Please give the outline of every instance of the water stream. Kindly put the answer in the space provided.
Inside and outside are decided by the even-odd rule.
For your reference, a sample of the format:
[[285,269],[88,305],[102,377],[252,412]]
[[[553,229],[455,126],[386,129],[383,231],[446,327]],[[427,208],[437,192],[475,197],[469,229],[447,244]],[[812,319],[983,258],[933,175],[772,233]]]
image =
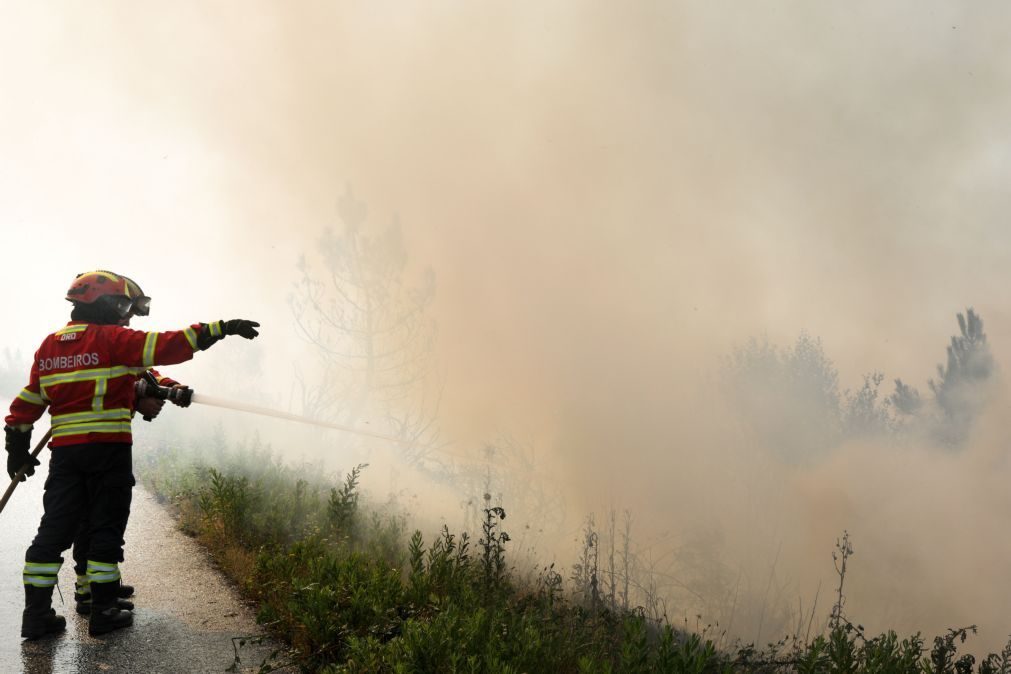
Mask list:
[[360,429],[336,423],[322,421],[303,416],[254,405],[247,404],[197,393],[193,393],[191,402],[200,404],[235,410],[254,414],[314,425],[319,427],[330,428],[354,434],[376,438],[400,444],[405,444],[403,440],[383,433]]

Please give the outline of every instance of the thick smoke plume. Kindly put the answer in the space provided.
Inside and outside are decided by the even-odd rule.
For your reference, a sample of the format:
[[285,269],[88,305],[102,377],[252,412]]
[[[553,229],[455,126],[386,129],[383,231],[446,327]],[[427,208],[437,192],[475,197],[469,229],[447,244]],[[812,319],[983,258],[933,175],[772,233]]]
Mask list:
[[[296,329],[288,299],[299,279],[298,259],[316,254],[325,231],[342,232],[338,201],[349,188],[368,209],[367,226],[380,229],[399,221],[407,283],[434,274],[434,295],[425,312],[439,329],[431,351],[441,373],[440,430],[453,452],[477,458],[495,438],[518,437],[535,471],[564,496],[573,549],[582,512],[630,509],[644,547],[683,552],[663,573],[705,576],[714,591],[696,600],[719,614],[717,594],[735,588],[789,620],[798,601],[810,608],[819,584],[826,615],[832,543],[847,528],[855,544],[848,609],[870,626],[933,630],[978,621],[988,645],[1002,641],[1007,466],[1000,383],[957,451],[866,438],[843,441],[813,462],[787,462],[727,406],[719,374],[725,360],[752,337],[788,349],[802,332],[819,339],[845,390],[859,392],[868,374],[883,372],[882,396],[896,377],[927,394],[957,314],[970,305],[985,319],[995,364],[1009,363],[1007,172],[1011,53],[1002,32],[1011,8],[999,1],[957,5],[933,2],[790,2],[774,7],[736,3],[604,2],[479,5],[468,3],[228,3],[8,5],[0,10],[0,226],[3,232],[6,344],[27,353],[67,315],[62,295],[74,273],[104,266],[134,276],[156,300],[148,329],[243,315],[262,321],[264,338],[246,352],[210,354],[176,373],[205,390],[285,406],[295,404],[294,363],[305,373],[317,354]],[[746,618],[742,607],[730,629],[747,639],[771,636],[772,613]]]

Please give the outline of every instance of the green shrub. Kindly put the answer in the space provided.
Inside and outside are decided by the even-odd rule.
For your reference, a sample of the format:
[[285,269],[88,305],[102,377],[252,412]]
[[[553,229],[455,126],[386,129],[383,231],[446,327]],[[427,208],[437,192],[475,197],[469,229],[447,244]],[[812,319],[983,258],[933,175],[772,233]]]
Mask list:
[[[481,535],[473,549],[467,533],[456,535],[445,526],[428,545],[419,530],[406,537],[406,516],[393,505],[375,507],[361,501],[358,484],[364,465],[355,466],[341,481],[329,480],[316,466],[295,468],[283,464],[265,448],[256,444],[232,451],[222,445],[198,454],[164,448],[138,456],[137,467],[142,480],[162,499],[176,506],[186,528],[221,558],[249,559],[249,563],[223,565],[259,607],[258,619],[291,646],[291,661],[305,672],[481,672],[609,673],[666,672],[681,674],[777,673],[968,674],[974,671],[975,658],[957,651],[976,627],[955,629],[934,640],[929,652],[920,634],[903,639],[892,631],[870,638],[844,616],[843,578],[852,547],[846,534],[837,544],[839,587],[828,633],[807,642],[787,638],[760,651],[749,645],[722,652],[709,637],[646,620],[642,611],[625,611],[602,599],[597,589],[596,535],[590,522],[581,562],[573,574],[573,592],[564,593],[562,575],[549,565],[528,585],[518,582],[505,557],[510,535],[501,528],[507,514],[486,496]],[[1011,674],[1011,643],[1003,651],[980,660],[979,674]]]

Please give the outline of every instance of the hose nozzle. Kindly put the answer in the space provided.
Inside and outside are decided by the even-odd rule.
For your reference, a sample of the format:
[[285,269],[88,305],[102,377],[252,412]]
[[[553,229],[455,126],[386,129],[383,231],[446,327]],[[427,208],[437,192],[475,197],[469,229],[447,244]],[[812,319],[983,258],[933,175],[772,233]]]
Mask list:
[[[135,390],[137,397],[151,397],[172,402],[180,407],[186,407],[192,402],[193,390],[187,387],[178,388],[158,385],[157,378],[148,370],[136,381]],[[145,420],[151,421],[146,416]]]

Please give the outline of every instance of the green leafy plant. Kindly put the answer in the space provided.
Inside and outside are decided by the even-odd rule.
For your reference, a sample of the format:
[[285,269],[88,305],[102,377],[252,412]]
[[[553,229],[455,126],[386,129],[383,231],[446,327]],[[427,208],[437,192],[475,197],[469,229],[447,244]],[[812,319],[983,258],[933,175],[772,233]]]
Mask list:
[[[520,580],[506,555],[505,510],[486,497],[480,538],[472,552],[470,538],[444,527],[427,543],[421,530],[407,534],[404,515],[393,508],[376,506],[361,497],[359,486],[364,465],[357,466],[334,485],[317,467],[287,467],[256,442],[236,450],[220,447],[190,455],[165,447],[137,457],[140,477],[186,520],[187,526],[219,559],[243,561],[223,565],[258,607],[258,619],[289,646],[289,651],[260,665],[263,673],[285,666],[308,672],[668,672],[680,674],[778,673],[957,674],[1011,674],[1011,646],[981,659],[960,651],[976,626],[954,629],[934,639],[930,648],[919,634],[901,639],[894,631],[871,637],[844,612],[846,577],[854,550],[847,531],[836,543],[834,559],[839,581],[826,632],[809,639],[785,638],[760,650],[750,644],[721,650],[709,627],[691,629],[652,619],[646,608],[619,608],[617,581],[607,572],[604,593],[596,590],[599,540],[591,519],[585,528],[583,551],[568,588],[554,565],[544,567],[527,582]],[[235,669],[241,665],[240,650],[250,637],[235,638]]]

